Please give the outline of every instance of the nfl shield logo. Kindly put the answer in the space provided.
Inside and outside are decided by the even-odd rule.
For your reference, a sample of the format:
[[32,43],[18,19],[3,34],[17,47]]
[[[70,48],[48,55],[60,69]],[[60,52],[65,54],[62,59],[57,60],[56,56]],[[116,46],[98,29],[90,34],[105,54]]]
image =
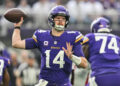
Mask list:
[[44,41],[44,46],[48,46],[48,41]]
[[54,44],[57,44],[57,41],[54,41]]

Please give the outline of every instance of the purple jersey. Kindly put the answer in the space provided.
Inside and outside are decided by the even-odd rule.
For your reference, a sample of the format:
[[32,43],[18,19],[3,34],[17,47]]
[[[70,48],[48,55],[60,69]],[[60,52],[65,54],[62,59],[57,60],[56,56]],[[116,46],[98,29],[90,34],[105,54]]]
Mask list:
[[9,59],[5,58],[0,56],[0,84],[2,81],[3,75],[5,68],[9,66]]
[[34,34],[33,36],[34,42],[31,42],[32,44],[33,45],[29,44],[28,39],[26,41],[26,49],[29,49],[34,47],[39,49],[41,53],[41,65],[40,80],[41,78],[47,80],[51,83],[61,83],[68,82],[69,80],[69,76],[71,72],[72,65],[72,61],[67,57],[62,49],[62,47],[65,47],[66,49],[66,42],[70,42],[71,45],[73,45],[73,51],[75,55],[80,56],[84,56],[81,48],[80,42],[84,41],[83,40],[83,36],[80,32],[76,31],[66,31],[59,37],[53,36],[51,35],[51,31],[47,30],[46,31],[42,30],[37,30]]
[[95,75],[103,74],[112,72],[114,73],[120,71],[120,39],[119,37],[109,33],[92,33],[88,34],[84,37],[89,39],[89,41],[87,42],[89,45],[89,60],[91,64],[92,72],[93,77]]

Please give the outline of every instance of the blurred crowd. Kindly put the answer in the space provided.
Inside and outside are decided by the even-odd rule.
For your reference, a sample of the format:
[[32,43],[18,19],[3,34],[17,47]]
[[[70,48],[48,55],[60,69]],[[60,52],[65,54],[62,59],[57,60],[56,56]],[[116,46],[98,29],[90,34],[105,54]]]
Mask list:
[[111,22],[113,26],[119,26],[120,24],[120,0],[0,0],[0,28],[1,36],[5,36],[7,32],[7,30],[13,27],[13,24],[12,24],[6,20],[3,16],[6,11],[7,10],[13,8],[20,8],[26,13],[27,17],[24,22],[24,23],[23,27],[27,29],[34,29],[39,28],[48,29],[49,27],[47,19],[48,19],[49,12],[52,7],[56,5],[64,5],[69,11],[71,16],[70,21],[71,25],[79,26],[79,29],[82,29],[82,26],[85,26],[90,24],[92,20],[100,16],[103,16],[109,19]]
[[[6,47],[6,45],[2,42],[0,40],[0,51],[4,52],[2,53],[2,57],[3,56],[9,59],[10,59],[10,67],[8,67],[8,70],[10,78],[10,85],[8,86],[33,86],[37,83],[38,83],[39,74],[40,70],[40,66],[38,62],[37,63],[37,59],[34,52],[32,51],[20,50],[16,50],[12,48],[8,47]],[[39,61],[40,63],[40,60]]]

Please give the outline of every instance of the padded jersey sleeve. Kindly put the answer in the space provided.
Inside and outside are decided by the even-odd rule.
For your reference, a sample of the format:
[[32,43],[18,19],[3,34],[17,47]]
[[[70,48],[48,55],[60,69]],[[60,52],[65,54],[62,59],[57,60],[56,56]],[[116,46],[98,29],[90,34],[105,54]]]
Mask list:
[[83,39],[82,45],[88,44],[91,38],[92,38],[92,34],[90,33],[88,34],[86,34]]
[[7,49],[8,48],[5,48],[2,53],[2,56],[7,58],[10,59],[12,58],[10,58],[10,54]]
[[36,30],[33,35],[32,38],[27,38],[25,41],[25,45],[26,43],[25,48],[28,49],[33,49],[38,47],[38,37],[37,39],[38,35],[38,30]]
[[75,36],[75,40],[73,46],[73,54],[77,56],[83,56],[84,58],[84,54],[83,53],[81,44],[83,41],[84,36],[81,34],[83,33],[81,33],[77,31],[76,30]]
[[9,67],[10,65],[10,59],[4,57],[4,59],[5,67]]
[[75,36],[75,43],[82,43],[83,41],[84,36],[83,36],[81,32],[76,31]]
[[82,46],[79,44],[75,44],[73,47],[73,54],[77,56],[81,56],[84,57],[83,50],[82,51]]

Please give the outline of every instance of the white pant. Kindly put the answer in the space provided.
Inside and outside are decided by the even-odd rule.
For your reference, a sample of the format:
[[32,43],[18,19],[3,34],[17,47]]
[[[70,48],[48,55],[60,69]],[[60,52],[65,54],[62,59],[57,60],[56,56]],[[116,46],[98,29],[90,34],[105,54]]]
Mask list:
[[37,86],[47,86],[48,83],[49,82],[43,79],[40,79],[38,84],[34,85]]

